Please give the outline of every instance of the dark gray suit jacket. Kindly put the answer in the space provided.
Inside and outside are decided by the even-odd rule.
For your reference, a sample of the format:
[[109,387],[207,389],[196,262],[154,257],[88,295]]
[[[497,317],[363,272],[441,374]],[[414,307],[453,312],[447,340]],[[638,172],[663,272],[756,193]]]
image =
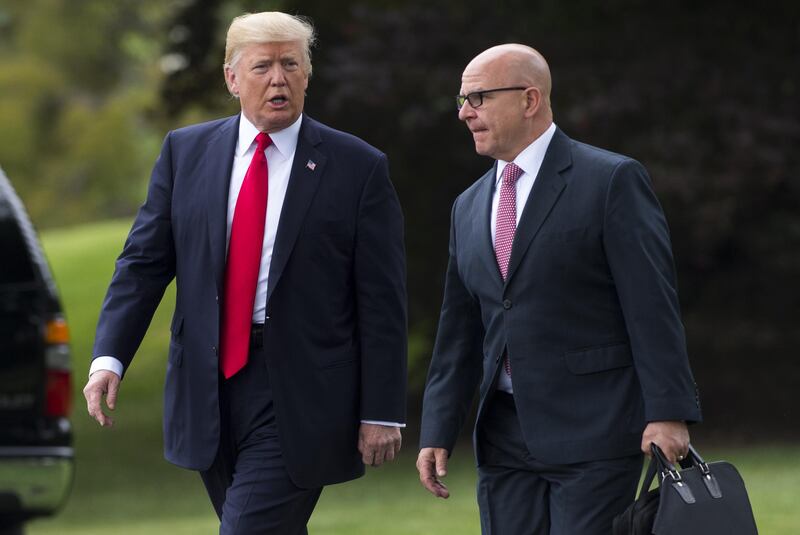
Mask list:
[[[386,156],[356,137],[329,128],[304,116],[270,264],[264,342],[282,450],[289,474],[299,487],[315,487],[358,477],[364,470],[357,447],[359,420],[404,421],[406,372],[406,295],[402,213],[389,177]],[[202,471],[213,463],[220,437],[220,418],[218,397],[220,311],[225,264],[227,200],[239,115],[172,131],[166,138],[152,174],[146,202],[141,208],[121,254],[100,315],[93,355],[114,355],[128,368],[168,283],[175,277],[177,292],[165,386],[164,419],[165,457],[173,463]]]
[[570,140],[561,130],[556,130],[521,216],[513,244],[507,281],[502,280],[494,255],[489,220],[496,175],[494,167],[455,200],[452,212],[449,258],[442,311],[424,398],[421,447],[442,447],[451,451],[468,411],[476,386],[480,384],[479,425],[486,396],[492,391],[502,355],[507,351],[513,372],[514,395],[525,441],[532,456],[549,463],[570,463],[617,457],[638,452],[645,423],[656,420],[698,421],[701,416],[695,385],[690,371],[681,321],[667,224],[644,168],[637,161]]

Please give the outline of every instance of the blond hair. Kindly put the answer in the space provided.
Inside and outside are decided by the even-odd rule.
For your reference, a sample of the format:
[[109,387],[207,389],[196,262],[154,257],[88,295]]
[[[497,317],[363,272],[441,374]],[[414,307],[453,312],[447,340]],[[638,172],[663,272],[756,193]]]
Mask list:
[[303,69],[308,76],[312,74],[311,55],[310,48],[314,45],[316,38],[314,29],[310,21],[300,17],[280,12],[262,12],[245,14],[235,18],[227,31],[224,68],[234,68],[239,59],[244,48],[249,45],[276,42],[300,42],[302,48],[304,61]]

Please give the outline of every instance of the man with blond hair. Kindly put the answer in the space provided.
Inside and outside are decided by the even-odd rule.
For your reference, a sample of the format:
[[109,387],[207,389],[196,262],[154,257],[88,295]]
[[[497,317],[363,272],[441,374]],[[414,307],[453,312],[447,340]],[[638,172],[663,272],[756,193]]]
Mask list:
[[146,201],[140,209],[119,259],[99,319],[89,380],[84,390],[90,415],[104,426],[114,423],[101,407],[102,398],[113,411],[122,375],[127,370],[167,285],[175,278],[177,291],[165,384],[164,447],[168,461],[200,472],[220,522],[220,534],[306,534],[306,524],[324,486],[362,476],[365,464],[377,466],[397,456],[405,414],[406,346],[406,300],[402,213],[389,177],[386,156],[357,138],[322,125],[302,113],[311,70],[310,53],[315,31],[306,20],[278,12],[247,14],[233,20],[227,35],[224,74],[229,92],[240,101],[241,114],[169,132],[153,171]]
[[449,258],[441,317],[424,397],[420,451],[417,462],[421,483],[434,495],[445,498],[450,494],[441,479],[478,384],[480,396],[474,439],[478,469],[478,497],[482,533],[500,535],[606,535],[612,532],[612,519],[632,501],[641,470],[643,452],[656,442],[673,462],[687,453],[689,440],[686,422],[700,420],[700,409],[688,360],[679,310],[668,228],[644,168],[637,161],[571,140],[554,124],[550,102],[551,76],[542,54],[527,46],[510,44],[490,48],[473,59],[464,70],[457,102],[460,117],[472,134],[476,153],[494,158],[495,166],[456,199],[452,210]]

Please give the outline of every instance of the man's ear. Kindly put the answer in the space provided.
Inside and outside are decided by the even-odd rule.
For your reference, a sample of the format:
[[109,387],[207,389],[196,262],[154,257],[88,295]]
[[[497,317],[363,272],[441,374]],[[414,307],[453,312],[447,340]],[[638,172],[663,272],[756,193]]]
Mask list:
[[526,106],[524,116],[527,117],[533,117],[538,111],[541,108],[543,97],[541,90],[536,87],[530,87],[525,90]]
[[231,68],[227,66],[224,69],[224,75],[227,87],[229,91],[233,96],[238,97],[239,91],[235,71]]

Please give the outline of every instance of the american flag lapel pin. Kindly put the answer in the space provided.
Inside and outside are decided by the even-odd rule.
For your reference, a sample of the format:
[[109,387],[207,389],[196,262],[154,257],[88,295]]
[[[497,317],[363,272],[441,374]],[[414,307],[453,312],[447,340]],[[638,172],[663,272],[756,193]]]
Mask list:
[[309,159],[306,165],[306,166],[309,170],[314,171],[316,167],[316,163]]

